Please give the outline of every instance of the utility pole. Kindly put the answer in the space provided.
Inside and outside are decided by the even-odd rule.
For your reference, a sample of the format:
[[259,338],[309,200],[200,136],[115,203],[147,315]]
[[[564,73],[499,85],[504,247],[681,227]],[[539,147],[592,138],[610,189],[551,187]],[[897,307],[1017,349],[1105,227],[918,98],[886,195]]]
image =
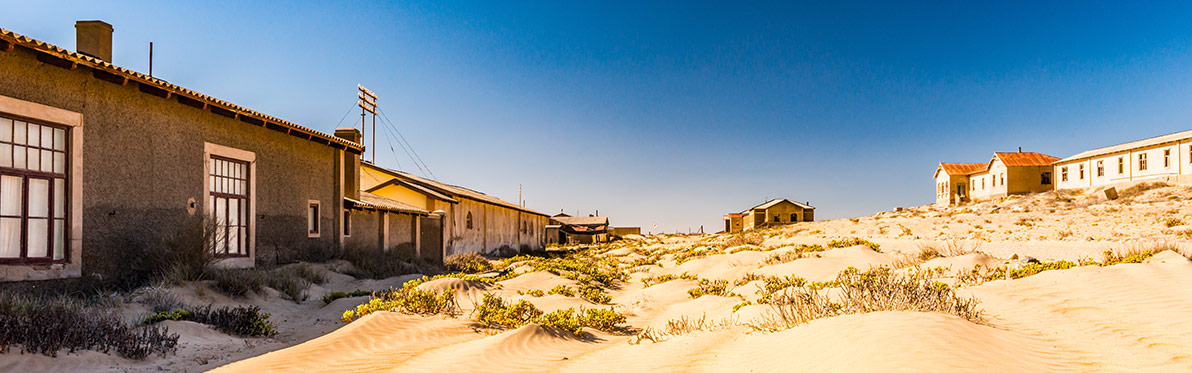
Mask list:
[[361,126],[361,133],[365,133],[365,113],[367,112],[373,114],[372,129],[370,134],[371,142],[369,148],[372,157],[371,162],[375,165],[375,139],[376,105],[377,96],[371,91],[359,84],[358,85],[358,105],[362,110],[361,115],[362,119]]

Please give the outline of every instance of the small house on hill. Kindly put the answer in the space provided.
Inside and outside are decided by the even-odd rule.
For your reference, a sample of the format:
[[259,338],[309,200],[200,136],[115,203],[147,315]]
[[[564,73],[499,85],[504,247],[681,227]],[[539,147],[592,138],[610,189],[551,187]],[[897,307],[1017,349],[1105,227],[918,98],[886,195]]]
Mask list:
[[1192,130],[1189,130],[1086,151],[1057,161],[1052,166],[1058,178],[1055,189],[1068,189],[1120,185],[1126,185],[1139,182],[1158,181],[1173,183],[1192,183]]
[[764,227],[814,221],[814,207],[807,204],[795,202],[787,199],[774,199],[739,213],[731,213],[724,216],[725,232],[734,233]]
[[609,231],[609,218],[602,216],[574,217],[564,214],[558,214],[551,217],[547,232],[555,232],[548,239],[548,243],[569,244],[586,244],[604,242],[608,242],[610,238]]
[[949,205],[974,200],[983,200],[1015,194],[1045,192],[1053,189],[1052,164],[1060,159],[1040,152],[996,152],[987,163],[941,163],[937,168],[935,175],[937,190],[937,205]]

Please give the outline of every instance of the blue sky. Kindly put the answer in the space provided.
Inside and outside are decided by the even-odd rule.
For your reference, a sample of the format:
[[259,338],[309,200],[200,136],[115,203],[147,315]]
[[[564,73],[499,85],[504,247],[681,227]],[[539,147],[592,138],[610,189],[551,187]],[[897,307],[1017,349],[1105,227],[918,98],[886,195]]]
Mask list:
[[[1087,2],[802,3],[549,1],[535,2],[454,1],[448,2],[45,2],[5,4],[1,27],[73,50],[75,19],[102,19],[114,25],[114,63],[145,73],[149,41],[155,42],[155,77],[326,132],[357,123],[358,111],[341,118],[354,106],[356,83],[377,92],[380,106],[439,179],[516,202],[521,184],[528,207],[547,213],[602,213],[615,224],[647,227],[656,222],[663,231],[719,230],[722,216],[779,196],[813,203],[820,219],[867,215],[896,207],[934,202],[933,170],[938,162],[982,162],[995,151],[1028,150],[1064,157],[1088,149],[1192,128],[1192,4],[1147,2],[1122,4]],[[378,133],[378,164],[420,173],[401,148]]]

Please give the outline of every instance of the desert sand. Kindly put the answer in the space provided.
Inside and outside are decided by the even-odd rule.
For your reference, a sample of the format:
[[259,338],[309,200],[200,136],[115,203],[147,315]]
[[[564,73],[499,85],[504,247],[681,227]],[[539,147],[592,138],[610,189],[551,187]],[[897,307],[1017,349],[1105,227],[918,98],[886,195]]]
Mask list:
[[[272,338],[233,338],[188,322],[171,322],[170,329],[183,334],[182,347],[173,356],[136,363],[92,351],[53,357],[9,353],[0,358],[0,370],[207,370],[226,372],[297,371],[1042,371],[1192,371],[1192,268],[1188,221],[1192,222],[1191,190],[1180,186],[1143,190],[1113,202],[1095,191],[1073,194],[1046,193],[952,207],[922,206],[858,218],[805,223],[738,234],[653,236],[587,248],[598,257],[616,260],[629,277],[607,291],[612,299],[607,305],[558,294],[534,296],[529,291],[579,285],[572,279],[514,263],[508,267],[520,275],[490,285],[448,277],[420,284],[422,290],[455,289],[461,314],[424,316],[382,311],[345,323],[338,320],[341,314],[369,297],[344,298],[326,305],[314,300],[301,304],[264,297],[249,299],[277,317],[282,333]],[[831,280],[850,266],[863,270],[886,266],[902,274],[925,270],[960,296],[975,298],[982,316],[976,321],[941,312],[879,311],[820,318],[804,324],[769,330],[757,327],[776,316],[774,305],[758,304],[764,283],[757,276],[798,276],[810,282]],[[511,300],[525,299],[546,312],[570,308],[611,308],[627,317],[619,330],[605,332],[586,327],[581,336],[532,323],[516,328],[491,328],[477,322],[472,311],[486,292]],[[983,276],[992,268],[1023,269],[1033,257],[1039,261],[1101,259],[1104,251],[1124,252],[1163,248],[1140,262],[1050,270],[1016,279],[964,277],[976,266]],[[688,295],[698,280],[681,278],[647,286],[642,279],[670,274],[729,282],[729,295]],[[842,238],[860,238],[880,245],[880,252],[863,245],[828,248],[785,261],[770,258],[797,251],[800,245],[823,245]],[[342,277],[322,287],[335,289],[398,287],[413,276],[365,284]],[[823,292],[838,299],[840,290],[828,287]],[[210,301],[215,295],[187,294]],[[929,248],[938,254],[921,256]],[[642,338],[650,330],[657,338]]]

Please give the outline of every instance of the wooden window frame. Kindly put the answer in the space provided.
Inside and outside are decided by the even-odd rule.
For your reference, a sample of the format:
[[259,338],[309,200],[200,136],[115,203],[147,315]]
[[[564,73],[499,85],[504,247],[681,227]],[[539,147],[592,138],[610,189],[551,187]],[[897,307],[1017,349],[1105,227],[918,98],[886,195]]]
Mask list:
[[[64,264],[69,263],[72,255],[72,215],[73,207],[71,201],[73,184],[71,178],[73,164],[72,127],[6,114],[2,118],[18,122],[50,128],[50,138],[53,142],[54,130],[64,130],[62,150],[54,149],[53,145],[43,147],[39,137],[39,145],[17,144],[14,138],[10,136],[10,142],[0,142],[10,146],[10,152],[15,152],[15,147],[20,146],[31,149],[51,152],[50,162],[55,162],[54,153],[63,153],[63,163],[62,172],[49,171],[33,170],[21,168],[0,166],[0,176],[13,176],[21,178],[21,213],[17,215],[0,215],[0,217],[20,219],[20,253],[18,257],[10,258],[0,258],[0,265],[19,265]],[[47,257],[28,257],[29,223],[31,219],[46,219],[46,247]],[[45,217],[30,217],[29,212],[29,185],[31,179],[47,180],[47,211]],[[54,259],[54,246],[55,242],[54,227],[59,220],[63,225],[63,255],[61,259]],[[62,179],[66,190],[62,194],[65,198],[61,218],[55,216],[56,190],[55,179]]]
[[[319,238],[321,235],[321,214],[323,211],[321,207],[321,202],[317,200],[308,200],[306,209],[308,216],[307,222],[308,224],[307,228],[308,238]],[[313,229],[311,229],[312,223],[313,221]],[[312,215],[312,206],[314,211]]]
[[250,237],[253,233],[249,223],[254,218],[250,211],[251,198],[250,187],[252,182],[250,170],[252,166],[251,162],[218,155],[208,155],[208,165],[214,162],[227,162],[232,165],[242,165],[244,169],[243,174],[239,177],[232,175],[217,174],[217,170],[208,170],[208,178],[222,178],[232,182],[244,182],[244,190],[242,194],[228,192],[221,192],[210,190],[216,182],[209,179],[207,186],[208,190],[207,195],[209,199],[209,212],[214,213],[219,199],[223,199],[229,202],[235,200],[241,206],[238,210],[239,214],[239,223],[234,228],[238,231],[243,228],[244,234],[238,236],[240,253],[228,253],[228,245],[232,226],[230,224],[230,203],[224,202],[224,210],[225,222],[219,227],[225,233],[223,238],[216,237],[216,243],[224,242],[224,252],[220,253],[218,248],[213,246],[216,258],[243,258],[251,256],[250,245]]
[[[344,208],[343,215],[343,233],[344,237],[350,237],[351,233],[351,215],[350,210]],[[388,250],[387,246],[385,249]]]
[[1148,169],[1147,158],[1148,158],[1146,153],[1139,153],[1138,156],[1138,170],[1141,171],[1145,171]]

